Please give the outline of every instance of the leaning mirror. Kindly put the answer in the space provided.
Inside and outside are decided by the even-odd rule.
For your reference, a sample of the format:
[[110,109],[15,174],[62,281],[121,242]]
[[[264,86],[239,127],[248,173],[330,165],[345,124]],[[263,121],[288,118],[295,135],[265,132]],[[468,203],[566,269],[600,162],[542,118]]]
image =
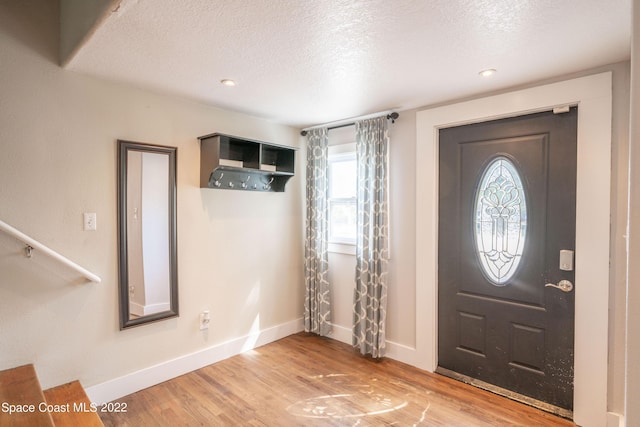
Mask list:
[[120,306],[120,329],[177,316],[178,314],[176,229],[176,148],[152,145],[118,140],[118,207]]

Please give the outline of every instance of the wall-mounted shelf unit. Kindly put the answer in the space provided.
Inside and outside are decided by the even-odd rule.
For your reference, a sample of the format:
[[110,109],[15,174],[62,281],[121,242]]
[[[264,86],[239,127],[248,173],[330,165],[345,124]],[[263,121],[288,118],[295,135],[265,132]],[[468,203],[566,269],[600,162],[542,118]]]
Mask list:
[[283,192],[287,181],[295,174],[295,148],[283,146],[217,133],[199,137],[201,148],[200,175],[200,188],[229,189],[247,191],[258,191]]

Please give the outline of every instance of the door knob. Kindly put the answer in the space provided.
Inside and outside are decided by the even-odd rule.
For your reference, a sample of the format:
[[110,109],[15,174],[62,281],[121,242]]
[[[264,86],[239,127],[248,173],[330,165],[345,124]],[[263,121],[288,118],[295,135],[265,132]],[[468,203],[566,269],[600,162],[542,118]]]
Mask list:
[[553,287],[562,290],[563,292],[567,292],[567,293],[572,291],[574,287],[570,280],[560,280],[557,285],[552,283],[549,283],[545,284],[545,287]]

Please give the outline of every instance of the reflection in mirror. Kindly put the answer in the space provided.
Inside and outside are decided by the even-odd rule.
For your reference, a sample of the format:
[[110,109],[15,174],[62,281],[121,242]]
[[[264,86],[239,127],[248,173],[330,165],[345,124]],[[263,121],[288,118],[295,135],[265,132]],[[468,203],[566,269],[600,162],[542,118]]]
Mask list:
[[158,146],[118,140],[119,177],[118,194],[119,223],[120,307],[120,325],[121,329],[178,315],[177,285],[176,234],[176,148]]

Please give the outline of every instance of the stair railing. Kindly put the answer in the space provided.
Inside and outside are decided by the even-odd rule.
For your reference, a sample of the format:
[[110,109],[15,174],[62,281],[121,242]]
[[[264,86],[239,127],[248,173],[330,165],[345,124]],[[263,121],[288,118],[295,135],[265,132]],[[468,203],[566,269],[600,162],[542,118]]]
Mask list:
[[52,258],[76,271],[89,280],[96,283],[101,283],[101,278],[63,256],[13,227],[0,220],[0,229],[15,238],[25,243],[25,252],[27,257],[31,257],[33,250],[38,250]]

